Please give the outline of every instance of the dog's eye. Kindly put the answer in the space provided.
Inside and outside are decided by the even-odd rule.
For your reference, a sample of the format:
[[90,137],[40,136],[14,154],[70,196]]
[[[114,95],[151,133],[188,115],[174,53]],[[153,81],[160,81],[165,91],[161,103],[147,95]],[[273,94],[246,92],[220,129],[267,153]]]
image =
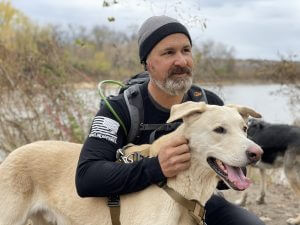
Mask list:
[[248,127],[246,126],[245,127],[244,125],[243,130],[246,134],[247,132]]
[[220,126],[216,128],[215,127],[214,132],[222,134],[226,133],[226,129],[224,127]]

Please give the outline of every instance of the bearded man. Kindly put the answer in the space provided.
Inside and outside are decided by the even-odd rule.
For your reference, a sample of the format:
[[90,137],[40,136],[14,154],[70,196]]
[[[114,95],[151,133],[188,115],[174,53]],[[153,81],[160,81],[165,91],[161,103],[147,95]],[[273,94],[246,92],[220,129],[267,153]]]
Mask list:
[[[153,184],[160,184],[165,182],[167,178],[173,177],[190,166],[191,156],[187,141],[183,136],[179,136],[161,146],[157,157],[147,158],[128,164],[115,162],[117,150],[128,144],[127,135],[108,107],[104,104],[94,118],[90,132],[83,146],[79,160],[76,175],[76,186],[78,194],[82,197],[99,197],[120,195],[139,191]],[[166,16],[154,16],[146,20],[142,25],[138,34],[139,54],[141,62],[149,74],[150,80],[139,87],[144,111],[144,124],[165,124],[170,115],[170,109],[173,105],[193,100],[189,92],[192,86],[193,72],[192,40],[186,27],[176,20]],[[261,221],[254,215],[245,210],[230,203],[220,196],[214,194],[206,205],[206,221],[208,225],[218,224],[226,225],[264,225]],[[109,99],[109,103],[123,122],[127,130],[130,130],[131,122],[130,114],[123,94]],[[223,101],[214,93],[203,89],[207,104],[223,105]],[[133,144],[149,144],[150,129],[140,132]]]

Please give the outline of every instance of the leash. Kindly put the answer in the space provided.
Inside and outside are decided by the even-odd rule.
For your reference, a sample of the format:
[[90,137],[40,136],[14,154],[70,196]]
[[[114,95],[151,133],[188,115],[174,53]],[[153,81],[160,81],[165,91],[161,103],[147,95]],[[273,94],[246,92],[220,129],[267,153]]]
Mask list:
[[112,225],[120,225],[120,199],[119,195],[114,195],[116,196],[109,196],[108,199],[107,204],[110,210],[110,214],[112,223]]
[[[149,151],[150,149],[148,145],[145,145],[145,147],[137,151],[130,151],[125,153],[126,149],[127,149],[134,146],[133,144],[129,144],[120,149],[117,150],[116,155],[117,162],[124,163],[131,163],[135,161],[138,161],[145,157],[149,157]],[[121,225],[120,222],[120,196],[118,195],[108,196],[107,205],[110,209],[110,213],[112,224],[113,225]]]

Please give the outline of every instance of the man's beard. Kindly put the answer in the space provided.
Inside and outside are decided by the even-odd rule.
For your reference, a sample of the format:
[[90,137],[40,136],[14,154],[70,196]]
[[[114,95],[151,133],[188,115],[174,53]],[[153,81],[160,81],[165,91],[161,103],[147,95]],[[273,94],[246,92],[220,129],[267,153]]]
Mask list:
[[[183,67],[175,66],[177,67],[173,67],[168,71],[168,75],[167,78],[162,81],[156,80],[152,78],[152,79],[157,86],[162,90],[168,94],[172,96],[179,96],[184,94],[189,90],[192,85],[192,81],[193,77],[191,69],[187,67]],[[178,76],[178,77],[175,75],[182,74],[185,73],[186,75],[182,77]]]

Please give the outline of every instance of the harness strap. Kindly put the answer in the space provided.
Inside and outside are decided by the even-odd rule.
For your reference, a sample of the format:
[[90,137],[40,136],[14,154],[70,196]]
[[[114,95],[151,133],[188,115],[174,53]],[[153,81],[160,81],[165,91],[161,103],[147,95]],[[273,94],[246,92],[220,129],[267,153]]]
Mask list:
[[112,223],[112,225],[120,225],[120,197],[117,195],[113,195],[115,196],[109,196],[108,199],[107,205],[109,206],[111,219]]
[[[132,144],[129,144],[120,149],[117,151],[116,156],[117,161],[124,163],[131,163],[135,161],[139,161],[142,157],[149,157],[149,153],[150,149],[149,150],[149,145],[146,145],[136,146]],[[113,195],[108,197],[108,199],[107,204],[110,210],[110,214],[112,223],[112,225],[121,225],[120,222],[120,196],[118,195]]]
[[[155,141],[157,137],[156,136],[156,132],[163,131],[171,132],[171,131],[175,130],[178,126],[182,124],[181,122],[172,122],[174,123],[160,124],[161,126],[157,129],[156,129],[152,132],[151,133],[149,137],[149,144],[151,144]],[[143,124],[146,125],[152,125],[150,124]]]
[[131,143],[128,144],[121,149],[118,149],[116,153],[116,158],[117,162],[127,163],[131,163],[135,161],[138,161],[145,157],[149,157],[150,151],[149,144],[146,144],[138,146]]
[[172,122],[174,123],[157,124],[147,124],[141,123],[140,126],[140,130],[145,130],[143,131],[149,130],[168,131],[172,131],[176,129],[181,123],[182,122]]
[[169,187],[166,184],[160,187],[171,197],[178,203],[187,209],[188,209],[189,213],[196,222],[200,225],[206,225],[205,221],[205,209],[203,205],[201,205],[201,203],[196,200],[189,200],[185,198],[180,194],[173,189]]
[[[196,200],[189,200],[185,198],[180,194],[173,189],[167,186],[165,181],[161,184],[157,185],[162,188],[172,199],[187,209],[189,213],[196,223],[200,225],[206,225],[205,221],[205,209],[203,205]],[[129,144],[120,149],[117,151],[117,155],[116,157],[118,161],[125,163],[131,163],[140,160],[140,156],[143,157],[149,157],[149,150],[150,145],[137,146],[136,149],[134,144]],[[117,196],[109,196],[107,205],[109,206],[110,210],[112,225],[120,225],[120,198],[117,194]],[[135,157],[137,153],[139,157]]]

